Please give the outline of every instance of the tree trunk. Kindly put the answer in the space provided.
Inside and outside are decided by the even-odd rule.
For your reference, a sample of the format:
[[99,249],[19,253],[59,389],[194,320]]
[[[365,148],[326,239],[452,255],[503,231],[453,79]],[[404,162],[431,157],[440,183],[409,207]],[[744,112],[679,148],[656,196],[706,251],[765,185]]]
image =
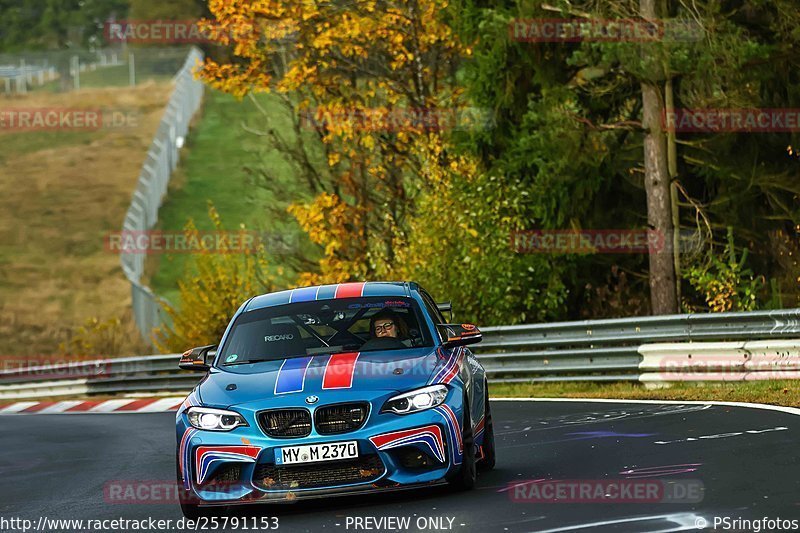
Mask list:
[[[673,230],[672,247],[673,259],[675,274],[676,299],[679,310],[681,306],[681,290],[680,237],[680,213],[679,209],[677,180],[678,176],[677,163],[677,157],[676,134],[674,130],[667,132],[668,162],[668,168],[670,180],[671,208]],[[665,84],[665,101],[667,113],[674,113],[674,103],[673,78],[668,78]]]
[[[660,246],[650,248],[649,261],[649,277],[652,314],[664,314],[677,313],[678,309],[677,304],[674,261],[671,251],[672,247],[673,231],[667,141],[661,123],[665,108],[661,88],[662,82],[658,78],[650,80],[641,80],[643,114],[645,186],[647,201],[648,227],[657,235]],[[654,0],[640,0],[640,14],[643,18],[654,20],[658,18]]]

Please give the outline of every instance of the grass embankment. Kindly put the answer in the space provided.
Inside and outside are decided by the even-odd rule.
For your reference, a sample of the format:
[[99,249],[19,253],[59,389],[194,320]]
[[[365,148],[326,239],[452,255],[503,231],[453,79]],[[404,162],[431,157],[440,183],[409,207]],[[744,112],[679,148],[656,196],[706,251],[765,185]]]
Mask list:
[[[1,354],[29,355],[58,353],[60,343],[69,339],[74,329],[93,316],[102,320],[130,317],[130,288],[120,268],[118,256],[106,250],[104,239],[109,232],[120,230],[148,147],[155,133],[171,90],[171,85],[150,83],[136,88],[87,89],[63,94],[40,92],[0,100],[0,109],[78,108],[123,110],[136,119],[123,127],[96,130],[22,131],[0,130],[0,294],[0,335],[5,343]],[[129,353],[142,349],[136,334],[119,347]]]
[[497,384],[491,385],[490,390],[492,398],[506,397],[525,398],[529,397],[633,399],[717,401],[748,402],[800,407],[800,380],[774,380],[711,384],[676,384],[666,388],[648,389],[638,383],[620,383],[598,384],[585,383]]
[[[193,219],[200,230],[210,230],[214,228],[207,214],[207,202],[211,199],[220,214],[224,228],[236,231],[242,223],[250,230],[267,233],[266,243],[271,267],[276,271],[280,267],[283,271],[279,281],[287,285],[292,283],[296,275],[298,257],[304,257],[311,265],[316,259],[316,253],[295,221],[286,211],[288,204],[308,197],[307,189],[300,184],[293,168],[287,164],[268,138],[245,130],[245,125],[256,130],[264,130],[266,121],[254,103],[247,98],[241,101],[223,93],[208,90],[202,116],[190,135],[179,166],[171,181],[169,193],[159,212],[160,229],[164,231],[182,231],[188,219]],[[190,254],[164,254],[152,258],[150,286],[156,293],[174,303],[179,303],[177,283],[185,274],[190,261]],[[259,103],[269,114],[269,120],[275,129],[285,136],[291,132],[290,116],[274,95],[258,95]],[[261,171],[266,171],[268,178],[264,179]]]
[[[79,81],[81,89],[96,88],[130,87],[130,74],[129,65],[127,63],[118,65],[104,66],[98,65],[94,70],[88,69],[80,73]],[[159,59],[157,55],[148,60],[147,56],[135,66],[135,84],[147,86],[152,83],[163,84],[168,84],[180,66],[181,60],[175,61]],[[32,92],[48,92],[59,93],[63,91],[63,82],[59,79],[54,79],[46,82],[40,86],[35,75],[33,81],[28,90]],[[74,81],[70,79],[66,84],[72,90]]]

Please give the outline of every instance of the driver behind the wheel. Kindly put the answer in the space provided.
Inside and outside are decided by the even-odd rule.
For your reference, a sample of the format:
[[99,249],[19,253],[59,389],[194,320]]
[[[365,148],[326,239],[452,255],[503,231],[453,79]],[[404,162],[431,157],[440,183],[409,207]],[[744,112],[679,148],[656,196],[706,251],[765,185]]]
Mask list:
[[372,338],[396,338],[408,346],[409,338],[409,334],[408,327],[404,319],[390,309],[383,309],[372,317],[370,321],[370,332]]

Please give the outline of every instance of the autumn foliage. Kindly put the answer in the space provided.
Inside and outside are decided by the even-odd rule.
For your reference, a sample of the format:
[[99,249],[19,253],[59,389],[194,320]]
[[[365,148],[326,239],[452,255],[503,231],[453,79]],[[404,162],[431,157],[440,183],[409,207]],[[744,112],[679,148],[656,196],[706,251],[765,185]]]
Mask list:
[[[255,294],[275,289],[270,277],[262,244],[251,249],[227,248],[224,240],[212,253],[193,254],[187,274],[179,283],[180,305],[164,304],[168,321],[154,331],[155,344],[160,349],[170,353],[184,350],[188,347],[212,344],[218,341],[232,316],[243,302]],[[223,223],[216,209],[210,204],[208,208],[208,215],[217,231],[224,231]],[[200,239],[200,234],[194,222],[190,220],[183,229],[187,239]]]
[[[461,0],[316,1],[312,0],[211,0],[204,30],[226,49],[226,58],[207,59],[197,74],[213,87],[241,98],[269,91],[292,110],[294,136],[315,146],[311,151],[279,143],[311,194],[290,206],[289,212],[322,252],[320,261],[299,275],[298,285],[373,279],[417,279],[438,295],[458,301],[462,320],[500,324],[585,317],[588,308],[616,315],[647,313],[652,307],[647,255],[611,256],[515,254],[507,244],[511,231],[532,229],[643,228],[648,222],[642,146],[642,81],[655,71],[674,81],[675,107],[774,107],[799,87],[770,66],[791,56],[771,41],[793,44],[798,38],[781,19],[745,20],[752,15],[702,5],[670,3],[669,17],[699,24],[698,41],[542,43],[519,42],[509,38],[509,23],[520,17],[630,18],[639,13],[638,2],[546,4],[499,1],[489,5]],[[681,256],[672,264],[682,277],[669,287],[681,296],[682,310],[752,309],[800,299],[796,255],[800,193],[796,179],[775,157],[787,144],[772,136],[699,135],[678,139],[674,157],[674,222],[678,231],[704,235],[701,250]],[[734,226],[735,249],[752,249],[745,269],[744,257],[719,261],[727,226]],[[462,127],[460,111],[485,109],[496,122],[477,123],[474,132]],[[768,246],[767,229],[788,240],[781,248]],[[770,0],[782,12],[788,12],[788,0]]]
[[[457,40],[446,21],[449,3],[445,0],[398,2],[358,1],[343,3],[300,1],[238,1],[211,1],[209,6],[214,19],[206,24],[219,43],[231,46],[237,60],[225,64],[208,59],[199,74],[212,86],[240,97],[252,92],[271,91],[291,95],[297,120],[323,145],[329,172],[313,183],[314,200],[292,205],[289,210],[312,240],[325,250],[317,270],[300,275],[299,284],[333,283],[359,279],[403,277],[409,270],[402,251],[408,243],[415,202],[430,190],[431,168],[440,165],[455,169],[455,162],[441,153],[434,159],[428,157],[432,146],[441,146],[451,122],[443,123],[465,105],[454,82],[455,68],[471,51]],[[245,25],[253,31],[236,32]]]

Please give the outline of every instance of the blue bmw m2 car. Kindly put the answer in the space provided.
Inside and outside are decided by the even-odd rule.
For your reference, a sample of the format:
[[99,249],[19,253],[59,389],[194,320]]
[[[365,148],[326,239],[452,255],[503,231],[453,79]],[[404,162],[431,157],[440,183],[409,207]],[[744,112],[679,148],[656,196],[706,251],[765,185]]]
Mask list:
[[210,506],[292,501],[305,498],[401,489],[445,483],[462,490],[474,487],[477,469],[491,469],[495,463],[494,437],[485,370],[466,345],[481,341],[481,332],[472,324],[447,324],[443,316],[450,304],[437,304],[417,283],[369,282],[308,287],[262,295],[247,300],[234,315],[218,346],[205,346],[187,351],[181,358],[180,368],[207,372],[177,412],[177,472],[184,515],[197,516]]

